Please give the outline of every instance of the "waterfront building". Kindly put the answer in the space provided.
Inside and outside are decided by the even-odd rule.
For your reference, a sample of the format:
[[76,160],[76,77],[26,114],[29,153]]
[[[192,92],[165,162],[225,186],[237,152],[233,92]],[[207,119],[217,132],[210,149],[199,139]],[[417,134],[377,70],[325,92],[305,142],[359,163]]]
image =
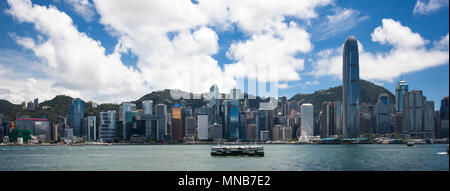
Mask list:
[[362,111],[360,114],[360,134],[363,135],[368,134],[372,134],[372,128],[371,113],[370,113],[366,111]]
[[[127,135],[127,121],[125,118],[127,112],[136,112],[136,105],[132,103],[128,103],[124,102],[126,103],[122,103],[120,107],[119,105],[119,121],[123,122],[122,123],[122,137],[125,139],[130,140],[126,138],[131,136]],[[131,119],[128,119],[128,123],[130,120]]]
[[136,131],[134,130],[137,129],[136,118],[138,114],[138,112],[136,111],[125,111],[124,114],[125,114],[123,124],[123,134],[125,135],[122,137],[126,140],[130,140],[132,131]]
[[97,140],[97,131],[96,120],[96,116],[88,116],[84,118],[84,128],[86,133],[85,133],[87,141],[88,140]]
[[209,131],[208,133],[209,129],[208,116],[205,114],[199,114],[198,116],[197,114],[198,131],[198,139],[201,140],[206,140],[210,137],[208,137]]
[[449,120],[441,120],[441,134],[440,138],[449,138]]
[[153,108],[153,101],[151,100],[144,100],[143,102],[142,100],[143,114],[148,114],[152,115],[153,113],[152,106]]
[[78,137],[82,137],[83,133],[83,129],[84,111],[84,101],[78,98],[73,100],[72,99],[72,104],[70,105],[68,115],[69,125],[73,130],[73,132],[74,136]]
[[65,128],[64,130],[64,134],[66,139],[73,139],[73,135],[74,137],[73,132],[73,128]]
[[449,98],[450,97],[446,96],[441,100],[441,104],[439,112],[439,123],[438,121],[439,127],[438,129],[439,133],[439,138],[448,138],[449,136],[449,131],[448,127],[449,121]]
[[271,132],[267,131],[261,131],[260,133],[261,141],[268,141],[269,139],[269,133]]
[[342,103],[341,101],[338,101],[334,102],[334,111],[335,117],[334,115],[335,125],[335,130],[336,135],[341,136],[343,136],[343,116],[342,107]]
[[377,134],[387,134],[391,133],[390,127],[391,117],[390,111],[389,97],[388,95],[383,93],[378,96],[378,100],[376,106],[376,122],[377,126],[376,131]]
[[275,125],[273,129],[273,133],[274,141],[287,141],[292,139],[292,128],[288,126],[276,125]]
[[232,140],[236,140],[240,138],[239,135],[239,119],[240,103],[241,93],[239,89],[234,88],[230,90],[230,94],[229,109],[229,120],[228,139]]
[[247,140],[256,140],[257,138],[257,125],[255,124],[249,124],[247,125],[246,136]]
[[182,123],[183,115],[182,108],[179,104],[175,104],[172,109],[172,131],[171,136],[173,141],[174,140],[181,141],[183,138],[183,128]]
[[185,118],[185,137],[195,137],[196,133],[196,121],[194,117],[190,116]]
[[239,139],[244,140],[246,139],[246,133],[247,123],[246,116],[246,112],[242,112],[244,111],[240,112],[239,113]]
[[396,112],[393,117],[394,123],[394,133],[397,134],[402,134],[403,132],[403,112]]
[[359,61],[358,44],[355,37],[350,37],[346,39],[343,49],[343,133],[346,138],[358,138],[360,134],[359,129],[360,129],[360,125],[359,118],[360,120],[359,104],[360,92],[359,65]]
[[100,112],[99,116],[100,116],[99,135],[99,137],[100,141],[105,142],[113,142],[115,137],[115,133],[116,115],[116,111],[114,110],[110,110],[106,112]]
[[426,132],[432,132],[433,134],[433,136],[432,136],[434,139],[434,114],[435,116],[434,107],[434,101],[425,101],[424,104],[424,125],[423,130]]
[[155,107],[155,111],[156,115],[158,118],[158,122],[157,139],[159,140],[163,140],[163,138],[165,135],[169,135],[171,134],[168,128],[167,123],[167,105],[163,104],[157,104]]
[[221,105],[220,103],[219,109],[220,107],[219,111],[222,128],[222,132],[223,138],[227,139],[228,138],[228,134],[230,123],[230,111],[229,113],[230,106],[230,102],[229,100],[224,100]]
[[405,133],[414,132],[418,132],[422,130],[422,126],[423,122],[422,119],[423,113],[423,96],[422,91],[418,90],[414,90],[405,94],[404,95],[404,104],[403,108],[404,112],[404,131]]
[[130,132],[131,136],[135,138],[134,142],[142,142],[149,139],[154,140],[161,140],[163,139],[162,135],[160,138],[158,135],[158,131],[159,119],[157,115],[147,114],[144,114],[136,116],[136,128],[132,128]]
[[256,130],[257,135],[257,139],[261,139],[260,134],[261,131],[269,131],[269,120],[268,111],[266,110],[258,110],[256,113],[256,118],[257,132]]
[[314,128],[313,109],[313,105],[309,103],[303,103],[301,107],[301,127],[300,125],[301,130],[301,134],[309,137],[312,136],[314,136]]
[[44,142],[47,140],[51,140],[51,133],[50,122],[48,119],[34,118],[17,118],[15,121],[15,129],[20,130],[30,130],[32,135],[37,136],[40,142]]
[[407,82],[402,80],[397,83],[395,91],[395,108],[397,112],[402,112],[403,110],[403,95],[407,93],[408,93],[408,84],[406,83]]
[[323,102],[322,105],[322,111],[321,116],[322,114],[321,121],[322,128],[321,136],[322,138],[326,138],[332,136],[336,134],[335,131],[335,121],[334,116],[335,118],[334,106],[333,108],[334,104],[331,102]]
[[434,102],[428,102],[424,96],[421,90],[414,90],[404,95],[404,104],[403,108],[404,112],[403,121],[404,129],[404,133],[409,134],[413,138],[430,138],[434,137],[434,125],[433,121],[434,107]]
[[217,140],[223,139],[222,130],[222,125],[216,123],[210,126],[210,139],[212,139],[216,141]]

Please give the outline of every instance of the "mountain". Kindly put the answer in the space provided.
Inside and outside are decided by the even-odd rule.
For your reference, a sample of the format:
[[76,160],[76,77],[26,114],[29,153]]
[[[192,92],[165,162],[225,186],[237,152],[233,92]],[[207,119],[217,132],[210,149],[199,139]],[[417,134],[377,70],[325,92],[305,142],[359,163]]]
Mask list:
[[[327,90],[319,90],[311,94],[298,94],[292,97],[289,101],[297,101],[302,100],[307,103],[312,103],[314,107],[314,116],[317,116],[321,109],[321,104],[325,101],[332,101],[332,102],[340,100],[342,101],[342,86],[338,86],[336,87],[330,88]],[[376,104],[379,94],[384,93],[388,94],[392,105],[395,101],[395,96],[391,92],[386,89],[382,87],[365,80],[360,80],[360,102],[363,103]]]
[[[3,113],[7,119],[15,119],[16,113],[20,113],[23,115],[28,115],[32,117],[37,117],[48,116],[48,119],[55,120],[59,117],[64,117],[68,114],[68,109],[72,102],[73,98],[65,95],[59,95],[52,99],[41,103],[40,103],[38,108],[34,110],[22,109],[21,105],[16,105],[4,100],[0,100],[0,113]],[[177,90],[164,90],[160,91],[155,91],[145,95],[136,101],[132,101],[138,109],[142,109],[142,100],[153,100],[154,105],[161,103],[168,104],[168,112],[171,112],[171,105],[184,102],[188,106],[195,108],[205,105],[208,101],[204,96],[200,97],[203,99],[174,99],[171,93],[176,92],[176,95],[191,96],[193,94]],[[292,97],[289,101],[297,101],[302,100],[305,102],[314,104],[314,112],[316,116],[320,111],[322,102],[327,101],[333,101],[342,100],[342,85],[324,90],[317,91],[312,94],[298,94]],[[366,103],[375,104],[380,93],[387,93],[389,96],[392,104],[394,101],[394,95],[384,88],[367,81],[361,79],[360,83],[361,91],[360,101]],[[103,111],[114,110],[118,111],[119,105],[117,104],[100,104],[94,109],[91,104],[85,102],[85,114],[99,116],[99,113]],[[250,99],[249,101],[250,107],[257,108],[260,102],[267,101],[267,98],[263,99],[257,96],[257,99]],[[245,94],[245,98],[250,95]],[[220,95],[224,97],[225,93]],[[45,110],[43,108],[47,106]]]

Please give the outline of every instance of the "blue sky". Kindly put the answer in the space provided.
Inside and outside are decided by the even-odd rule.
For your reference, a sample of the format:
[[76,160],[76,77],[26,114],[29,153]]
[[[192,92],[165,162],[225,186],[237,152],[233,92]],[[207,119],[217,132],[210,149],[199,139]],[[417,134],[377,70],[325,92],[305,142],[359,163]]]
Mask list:
[[[342,65],[340,49],[347,36],[355,36],[364,49],[360,53],[361,77],[380,85],[393,92],[401,74],[411,90],[417,89],[422,90],[429,100],[434,100],[436,109],[440,106],[440,100],[449,93],[448,37],[449,29],[449,12],[448,1],[436,0],[388,0],[356,1],[352,0],[286,1],[286,7],[275,1],[240,2],[236,1],[177,1],[168,3],[156,1],[129,1],[125,4],[119,1],[87,0],[53,0],[37,1],[0,1],[0,99],[5,99],[18,103],[38,97],[42,100],[49,99],[58,94],[65,94],[99,102],[117,102],[133,100],[153,90],[168,88],[205,92],[212,83],[217,83],[222,92],[228,93],[228,89],[237,85],[235,79],[245,76],[251,79],[279,81],[278,95],[290,97],[298,93],[311,93],[315,91],[341,85],[340,69]],[[268,77],[266,73],[255,73],[254,67],[259,71],[262,64],[276,73],[276,77]]]

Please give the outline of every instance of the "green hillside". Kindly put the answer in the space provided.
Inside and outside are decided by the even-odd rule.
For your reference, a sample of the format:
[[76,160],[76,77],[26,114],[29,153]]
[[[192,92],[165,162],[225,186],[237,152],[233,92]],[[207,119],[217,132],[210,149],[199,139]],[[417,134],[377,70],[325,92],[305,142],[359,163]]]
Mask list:
[[[314,107],[314,114],[315,116],[320,112],[321,108],[321,104],[326,101],[330,101],[334,102],[335,101],[342,100],[342,86],[338,86],[336,87],[330,88],[327,90],[320,90],[315,92],[311,94],[298,94],[292,97],[289,101],[297,101],[302,100],[307,103],[312,103]],[[390,99],[390,103],[394,103],[395,99],[394,95],[386,89],[380,86],[374,84],[368,81],[360,80],[360,102],[363,103],[376,104],[379,94],[384,93],[388,94]]]
[[[16,113],[20,113],[23,115],[27,115],[38,118],[38,117],[47,116],[50,120],[55,120],[59,117],[64,117],[68,114],[68,109],[72,102],[73,98],[68,96],[60,95],[51,100],[45,101],[39,104],[39,107],[34,110],[22,109],[21,105],[16,105],[4,100],[0,100],[0,113],[3,113],[7,119],[15,119]],[[342,100],[342,85],[325,90],[321,90],[317,91],[312,94],[298,94],[292,97],[289,101],[296,101],[303,100],[303,101],[314,104],[314,110],[315,116],[320,111],[322,102],[327,101],[333,101]],[[392,104],[394,100],[394,95],[384,88],[367,81],[361,79],[360,83],[361,89],[361,94],[360,101],[366,103],[375,104],[380,93],[387,93],[390,97]],[[156,91],[148,94],[135,101],[132,101],[138,109],[142,109],[142,100],[153,100],[154,105],[161,103],[167,104],[169,113],[173,104],[182,102],[181,100],[177,100],[172,97],[170,90],[164,90],[162,91]],[[98,117],[100,112],[110,110],[114,110],[118,111],[119,105],[117,104],[99,104],[97,108],[93,108],[91,104],[85,102],[85,115],[95,115]],[[184,101],[186,105],[194,108],[204,106],[208,101],[204,99],[186,99]],[[250,107],[257,108],[260,102],[265,100],[259,98],[250,100]],[[179,94],[192,95],[186,92],[179,91]],[[43,110],[43,106],[49,106],[49,109]],[[249,96],[246,93],[245,96]]]

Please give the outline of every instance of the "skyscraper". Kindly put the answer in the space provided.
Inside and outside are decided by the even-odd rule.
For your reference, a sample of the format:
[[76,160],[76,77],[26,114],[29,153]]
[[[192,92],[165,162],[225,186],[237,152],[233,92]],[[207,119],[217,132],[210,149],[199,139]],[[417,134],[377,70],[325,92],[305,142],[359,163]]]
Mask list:
[[136,111],[136,105],[131,103],[122,103],[122,104],[119,108],[119,121],[122,121],[122,135],[126,140],[126,137],[130,137],[127,134],[126,121],[125,117],[127,112],[132,112]]
[[143,113],[146,114],[153,114],[152,108],[153,106],[153,101],[151,100],[144,100],[142,103],[143,109]]
[[157,104],[155,108],[155,112],[158,118],[158,123],[157,138],[158,140],[162,140],[164,137],[164,135],[170,135],[169,131],[168,133],[167,123],[167,119],[166,114],[167,116],[167,106],[164,104]]
[[210,117],[211,119],[209,120],[210,124],[219,123],[221,123],[220,118],[220,107],[219,98],[220,100],[219,94],[219,90],[217,86],[217,85],[213,84],[215,85],[211,86],[209,96],[209,106],[211,109],[211,113]]
[[97,135],[96,116],[88,116],[83,120],[85,120],[84,123],[86,132],[85,133],[87,140],[93,140],[93,141],[97,140]]
[[395,93],[395,108],[397,112],[402,112],[403,110],[403,95],[407,93],[408,93],[408,84],[406,83],[407,82],[402,80],[397,83]]
[[208,116],[204,114],[199,114],[201,115],[197,115],[198,129],[198,138],[201,140],[207,140],[208,138],[208,127],[209,125],[208,120]]
[[391,133],[390,126],[391,117],[390,112],[389,97],[387,94],[383,93],[378,96],[378,100],[376,106],[376,133],[379,134],[387,134]]
[[341,136],[343,135],[343,124],[342,120],[343,116],[342,107],[342,102],[340,101],[336,101],[335,103],[334,101],[335,114],[335,118],[334,116],[335,123],[336,135]]
[[77,99],[72,100],[72,104],[69,108],[69,117],[68,115],[69,121],[69,125],[73,130],[73,135],[79,137],[81,137],[83,134],[83,129],[84,109],[84,101],[80,100],[82,99],[77,98]]
[[99,133],[99,137],[101,141],[106,142],[111,142],[113,141],[115,137],[116,111],[114,110],[109,110],[111,111],[104,112],[100,112],[100,118]]
[[300,129],[301,127],[301,133],[306,136],[314,136],[314,131],[313,112],[313,105],[309,103],[303,103],[301,107],[301,124]]
[[360,118],[359,105],[360,90],[359,77],[359,60],[358,45],[355,37],[348,37],[345,42],[343,50],[343,132],[345,137],[350,138],[355,138],[359,137],[360,133],[360,126],[359,122]]
[[190,116],[185,118],[185,136],[188,137],[194,137],[196,134],[196,121],[194,117]]
[[172,140],[177,140],[179,141],[183,139],[183,135],[182,120],[182,109],[180,105],[176,103],[172,109]]
[[322,105],[322,118],[321,116],[322,122],[321,121],[322,126],[321,137],[325,138],[335,135],[335,121],[334,116],[335,118],[334,106],[333,108],[334,104],[331,102],[323,102]]
[[232,89],[230,92],[231,98],[229,99],[231,99],[229,103],[229,111],[230,121],[228,133],[228,138],[232,140],[240,139],[239,138],[239,114],[240,100],[239,102],[240,94],[240,90],[236,89]]

